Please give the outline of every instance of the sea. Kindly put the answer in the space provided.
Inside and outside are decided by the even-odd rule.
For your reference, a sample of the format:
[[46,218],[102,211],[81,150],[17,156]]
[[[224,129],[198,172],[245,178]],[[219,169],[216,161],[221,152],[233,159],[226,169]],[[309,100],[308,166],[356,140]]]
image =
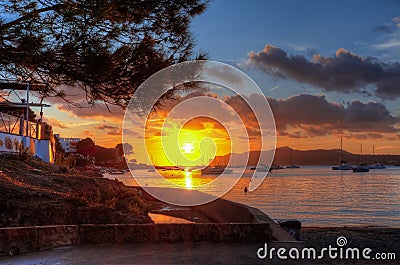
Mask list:
[[[253,171],[247,169],[237,183],[223,198],[257,208],[265,212],[268,216],[276,221],[290,219],[295,219],[301,221],[303,226],[312,227],[341,226],[377,226],[400,227],[400,167],[388,167],[384,169],[377,169],[364,173],[355,173],[351,171],[333,171],[330,166],[306,166],[298,168],[272,170],[256,190],[245,192],[245,188],[249,185]],[[168,179],[186,189],[195,189],[199,185],[211,183],[208,187],[210,193],[214,194],[220,187],[212,184],[214,179],[219,176],[210,176],[185,172],[185,176],[173,171],[168,173]],[[127,172],[123,175],[104,175],[109,178],[116,178],[126,185],[138,185],[131,173]],[[134,173],[149,177],[146,185],[157,187],[157,178],[152,177],[146,169]],[[232,179],[237,175],[232,174]]]

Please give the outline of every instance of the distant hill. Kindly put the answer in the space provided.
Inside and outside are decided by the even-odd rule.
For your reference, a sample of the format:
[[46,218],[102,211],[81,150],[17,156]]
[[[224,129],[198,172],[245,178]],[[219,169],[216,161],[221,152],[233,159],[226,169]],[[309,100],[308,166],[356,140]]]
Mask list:
[[[293,149],[289,147],[281,147],[276,149],[273,163],[279,165],[290,165],[292,156],[292,163],[300,165],[339,165],[339,156],[340,150],[336,149],[326,150],[322,149],[302,151]],[[379,162],[388,165],[400,165],[400,155],[362,155],[361,159],[361,163],[365,163],[370,164]],[[261,154],[261,164],[266,161],[265,157],[269,151],[251,151],[249,155],[249,166],[256,165]],[[349,162],[352,164],[358,164],[359,155],[348,152],[344,150],[342,152],[342,160]],[[245,163],[248,153],[234,153],[232,158],[233,160],[233,165],[238,166],[242,165]],[[216,157],[212,163],[212,165],[224,165],[229,159],[229,155]]]

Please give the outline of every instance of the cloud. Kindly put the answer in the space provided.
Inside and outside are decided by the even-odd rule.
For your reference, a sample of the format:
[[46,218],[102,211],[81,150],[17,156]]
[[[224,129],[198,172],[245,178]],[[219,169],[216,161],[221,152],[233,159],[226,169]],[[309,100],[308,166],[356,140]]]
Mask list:
[[377,44],[372,45],[372,47],[378,49],[385,50],[389,48],[394,48],[398,46],[400,47],[400,41],[396,38],[392,39],[389,39],[384,42]]
[[[391,57],[398,55],[398,50],[400,47],[399,35],[400,33],[400,16],[398,17],[394,17],[391,22],[386,22],[382,25],[380,25],[374,28],[374,30],[379,32],[383,34],[379,39],[379,43],[373,44],[370,46],[375,49],[380,50],[386,54],[390,52],[394,55]],[[390,55],[385,55],[389,57],[390,59]]]
[[400,118],[392,116],[383,104],[375,102],[362,103],[356,100],[350,103],[346,107],[342,104],[328,102],[325,96],[320,96],[301,94],[284,99],[278,99],[268,98],[272,110],[274,114],[277,130],[280,136],[289,136],[296,138],[302,135],[305,137],[315,137],[346,132],[369,134],[369,138],[376,138],[381,134],[391,134],[400,132]]
[[400,63],[396,62],[388,63],[380,62],[371,57],[363,57],[341,48],[337,50],[335,56],[327,57],[320,55],[314,55],[310,61],[306,57],[297,55],[289,55],[283,50],[277,47],[270,45],[266,45],[264,49],[257,53],[253,52],[249,53],[249,58],[248,63],[273,76],[284,79],[292,79],[302,83],[306,83],[320,87],[327,91],[335,91],[347,93],[356,92],[361,93],[365,87],[372,84],[375,88],[375,94],[380,97],[390,99],[400,97]]
[[85,119],[103,119],[107,120],[121,123],[125,112],[123,108],[115,105],[105,104],[101,102],[97,102],[94,106],[89,104],[87,101],[88,100],[85,93],[82,89],[77,86],[69,86],[63,85],[58,88],[65,94],[65,98],[69,101],[74,103],[76,105],[72,105],[63,99],[58,97],[53,97],[45,98],[45,102],[53,105],[59,110],[67,113],[72,116]]
[[218,121],[211,118],[205,117],[200,117],[202,116],[191,119],[184,124],[183,128],[187,130],[225,130],[225,127],[219,122]]
[[82,133],[82,134],[84,137],[88,137],[93,138],[94,136],[94,135],[91,131],[87,130],[84,130]]
[[[65,99],[58,97],[49,97],[45,98],[46,103],[55,104],[67,104],[66,99],[71,102],[73,102],[77,104],[85,103],[87,99],[86,95],[83,89],[78,86],[74,85],[60,85],[58,88],[59,93],[64,95]],[[37,92],[33,92],[34,95]]]
[[109,129],[114,130],[118,130],[119,128],[119,127],[108,125],[99,125],[95,127],[96,129],[101,130],[105,130]]
[[68,126],[64,123],[55,118],[51,117],[45,117],[47,116],[43,117],[43,121],[50,125],[54,128],[55,127],[63,129],[66,129],[70,127]]
[[58,104],[57,107],[58,110],[69,113],[71,115],[75,116],[79,118],[88,119],[102,119],[122,123],[123,118],[124,114],[124,109],[118,106],[112,105],[99,104],[94,106],[90,106],[90,105],[86,103],[80,108],[71,106],[71,107],[66,106],[68,105],[62,104],[63,105]]
[[122,134],[122,132],[120,131],[108,131],[107,134],[110,135],[117,136],[121,136]]
[[400,28],[400,16],[396,16],[398,17],[394,17],[392,20],[395,24],[397,27],[398,28]]
[[126,128],[124,128],[124,132],[123,130],[125,137],[130,137],[134,136],[135,137],[139,137],[139,133],[136,131]]
[[114,135],[118,136],[122,135],[122,129],[120,127],[109,125],[99,125],[95,127],[95,129],[105,131],[109,135]]
[[392,33],[393,31],[393,30],[390,26],[390,25],[383,24],[385,25],[376,26],[374,29],[375,31],[383,33]]
[[241,76],[239,76],[237,71],[232,71],[231,67],[227,65],[205,65],[203,68],[204,75],[213,76],[222,80],[226,82],[231,83],[238,85],[242,85],[243,80]]

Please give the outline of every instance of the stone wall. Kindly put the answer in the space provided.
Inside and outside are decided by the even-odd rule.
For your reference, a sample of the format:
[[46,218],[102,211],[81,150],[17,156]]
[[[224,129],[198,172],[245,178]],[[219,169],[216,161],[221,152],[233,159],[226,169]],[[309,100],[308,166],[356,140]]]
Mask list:
[[0,251],[11,255],[55,247],[91,243],[123,243],[146,242],[197,242],[201,241],[224,242],[255,242],[262,243],[270,241],[272,237],[272,231],[268,223],[210,223],[206,224],[198,223],[191,223],[189,224],[120,224],[98,225],[71,225],[0,228]]

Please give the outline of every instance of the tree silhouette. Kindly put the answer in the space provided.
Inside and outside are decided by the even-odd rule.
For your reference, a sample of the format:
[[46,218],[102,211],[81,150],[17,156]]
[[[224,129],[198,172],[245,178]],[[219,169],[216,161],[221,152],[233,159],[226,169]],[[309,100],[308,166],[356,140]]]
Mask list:
[[95,144],[95,142],[90,138],[85,138],[78,142],[76,146],[77,153],[95,158],[96,163],[97,162],[117,162],[117,153],[115,149],[116,148],[106,148]]
[[92,155],[92,157],[95,153],[95,148],[96,146],[94,142],[91,138],[87,138],[80,140],[76,145],[76,149],[77,153],[85,155]]
[[36,0],[8,0],[0,2],[0,78],[35,83],[45,83],[46,86],[31,87],[44,97],[59,97],[67,99],[69,85],[81,88],[88,102],[93,104],[99,101],[125,106],[136,88],[153,73],[167,66],[192,58],[193,40],[189,31],[191,19],[205,10],[208,0],[97,0]]

